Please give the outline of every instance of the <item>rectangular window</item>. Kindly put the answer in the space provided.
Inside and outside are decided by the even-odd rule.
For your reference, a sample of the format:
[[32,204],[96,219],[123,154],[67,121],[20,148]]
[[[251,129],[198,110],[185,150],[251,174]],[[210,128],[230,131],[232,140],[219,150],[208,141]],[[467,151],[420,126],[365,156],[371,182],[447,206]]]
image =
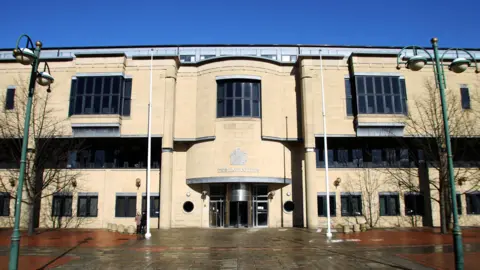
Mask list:
[[407,194],[404,196],[405,210],[405,215],[410,215],[408,216],[415,215],[419,215],[423,216],[424,214],[424,199],[422,195],[420,194]]
[[261,55],[261,57],[268,58],[273,60],[277,60],[277,55],[272,55],[274,54],[270,55]]
[[393,76],[355,76],[356,84],[356,89],[358,112],[364,114],[407,114],[407,108],[405,82],[404,78]]
[[470,215],[479,215],[480,213],[480,192],[476,192],[474,193],[466,193],[465,196],[466,194],[467,214]]
[[[160,203],[159,196],[150,196],[150,217],[157,218],[159,217],[160,206],[159,203]],[[146,212],[146,196],[143,196],[142,199],[142,213],[145,212]]]
[[52,216],[57,217],[71,217],[72,215],[72,195],[55,195],[53,196],[52,205]]
[[399,195],[397,194],[381,194],[379,195],[380,203],[380,215],[383,216],[396,216],[400,215],[399,202]]
[[195,62],[195,55],[180,55],[180,62],[184,63],[188,63]]
[[[318,195],[317,198],[317,206],[318,216],[325,217],[327,216],[327,208],[326,195]],[[329,196],[330,202],[330,216],[336,216],[336,204],[335,195],[331,195]]]
[[352,116],[353,114],[353,106],[352,102],[353,102],[352,98],[351,89],[350,79],[349,78],[345,78],[345,84],[346,102],[346,110],[347,116]]
[[295,55],[282,55],[282,62],[296,62],[297,58],[297,56]]
[[136,213],[136,196],[116,196],[116,200],[115,217],[135,217]]
[[471,109],[471,108],[470,98],[469,89],[466,85],[462,85],[460,89],[461,95],[461,104],[463,109]]
[[462,207],[461,194],[457,194],[456,196],[457,206],[457,211],[460,216],[462,213]]
[[260,118],[260,96],[261,98],[260,89],[260,81],[244,80],[224,80],[220,81],[217,81],[217,118],[228,117],[249,117]]
[[98,196],[91,196],[79,195],[78,199],[77,212],[77,216],[82,217],[97,217],[98,201]]
[[6,192],[2,192],[1,194],[0,192],[0,216],[9,216],[10,214],[10,194]]
[[200,58],[200,60],[205,60],[216,57],[216,55],[201,55]]
[[341,195],[341,215],[344,216],[361,216],[362,214],[362,206],[361,195],[357,195],[349,194],[347,195]]
[[92,77],[80,77],[72,79],[72,83],[70,96],[69,115],[94,114],[120,114],[126,116],[130,116],[131,96],[131,92],[132,80],[129,78],[125,78],[122,76],[96,76]]
[[5,102],[5,108],[6,110],[10,110],[14,109],[15,92],[15,88],[7,88],[7,90]]

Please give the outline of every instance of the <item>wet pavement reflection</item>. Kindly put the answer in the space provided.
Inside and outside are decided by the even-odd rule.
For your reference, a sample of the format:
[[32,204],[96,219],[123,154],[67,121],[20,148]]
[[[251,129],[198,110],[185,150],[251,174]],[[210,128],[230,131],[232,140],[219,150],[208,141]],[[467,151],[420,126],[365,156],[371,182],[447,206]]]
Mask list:
[[[152,238],[147,240],[140,236],[119,234],[100,230],[83,231],[79,230],[45,231],[34,236],[22,238],[20,265],[20,269],[205,269],[433,269],[453,269],[452,237],[431,229],[374,230],[352,234],[338,234],[329,242],[323,233],[300,228],[264,229],[196,229],[176,229],[152,231]],[[474,269],[474,264],[480,253],[480,228],[463,229],[466,269]],[[0,230],[0,269],[6,269],[8,264],[8,254],[11,230]]]

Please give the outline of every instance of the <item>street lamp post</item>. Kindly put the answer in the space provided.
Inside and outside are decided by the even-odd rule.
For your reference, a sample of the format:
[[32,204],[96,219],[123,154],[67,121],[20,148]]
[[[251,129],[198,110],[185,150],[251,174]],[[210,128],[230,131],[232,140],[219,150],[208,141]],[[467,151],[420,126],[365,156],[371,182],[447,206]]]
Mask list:
[[[32,41],[28,35],[21,35],[17,41],[16,47],[13,51],[13,55],[18,62],[24,65],[31,65],[32,67],[28,91],[28,97],[24,125],[24,132],[22,144],[19,177],[17,188],[15,206],[15,213],[14,226],[11,241],[9,263],[9,270],[14,270],[18,269],[19,246],[21,237],[19,229],[21,209],[23,187],[26,165],[26,160],[31,112],[36,81],[43,86],[48,86],[47,92],[50,92],[50,85],[55,79],[50,75],[50,71],[47,63],[45,63],[44,72],[38,72],[38,68],[40,61],[40,55],[42,44],[40,41],[35,42],[35,48]],[[27,40],[25,48],[20,48],[19,44],[24,36]]]
[[[478,73],[480,72],[475,58],[467,51],[463,49],[448,49],[439,58],[438,45],[438,38],[432,38],[431,41],[433,47],[434,57],[424,48],[417,46],[407,46],[402,49],[397,56],[397,69],[400,69],[400,64],[405,63],[407,68],[416,71],[420,70],[426,65],[428,60],[434,60],[434,72],[440,92],[444,132],[448,161],[448,174],[452,201],[453,223],[453,232],[452,230],[454,245],[455,263],[456,269],[464,269],[464,262],[462,241],[461,230],[458,221],[458,216],[456,194],[456,190],[454,178],[454,171],[451,145],[447,109],[447,102],[445,94],[445,84],[443,68],[443,59],[446,53],[453,50],[457,52],[457,58],[453,60],[448,69],[456,73],[461,73],[471,66],[471,61],[464,58],[460,58],[458,55],[459,50],[470,56],[475,65],[475,72]],[[410,57],[406,62],[399,62],[403,51],[408,49],[413,49],[414,56]],[[429,59],[423,56],[417,54],[418,49],[424,51],[429,57]]]

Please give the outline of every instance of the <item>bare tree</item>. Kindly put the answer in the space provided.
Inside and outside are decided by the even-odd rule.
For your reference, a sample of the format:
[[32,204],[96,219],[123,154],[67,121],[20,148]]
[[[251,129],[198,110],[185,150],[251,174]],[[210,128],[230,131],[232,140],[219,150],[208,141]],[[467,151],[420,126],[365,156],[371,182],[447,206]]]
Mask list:
[[[60,138],[65,132],[65,119],[59,117],[51,104],[51,96],[41,89],[37,89],[34,95],[29,133],[29,150],[27,156],[22,201],[28,208],[23,210],[28,212],[28,233],[32,234],[38,226],[41,200],[51,196],[75,185],[79,176],[79,172],[66,169],[69,152],[80,149],[81,143],[77,140]],[[2,146],[8,153],[10,160],[14,162],[14,166],[8,166],[0,175],[0,188],[10,193],[12,198],[16,200],[16,190],[18,183],[20,159],[28,93],[28,84],[25,80],[17,79],[17,84],[14,109],[0,113],[0,142]]]
[[[422,154],[411,154],[411,158],[418,166],[414,168],[408,166],[388,169],[390,180],[396,182],[402,190],[422,193],[426,197],[439,204],[442,233],[446,233],[451,225],[451,215],[452,211],[450,189],[448,178],[448,167],[442,110],[439,92],[434,82],[426,81],[424,87],[425,91],[414,98],[408,114],[404,121],[406,133],[413,138],[400,138],[401,143],[406,147],[420,150]],[[447,100],[447,115],[452,143],[454,158],[464,165],[454,168],[454,179],[456,184],[465,184],[468,188],[465,192],[478,188],[480,183],[480,171],[477,163],[469,162],[467,156],[465,160],[461,157],[478,149],[479,141],[473,138],[479,133],[479,126],[476,122],[475,110],[462,110],[459,94],[448,88],[446,92]],[[419,180],[425,170],[438,172],[428,174],[428,185],[435,190],[438,196],[431,196],[425,193],[420,187]],[[424,166],[424,170],[417,168]]]
[[378,194],[385,185],[384,181],[382,181],[382,173],[372,168],[365,167],[356,169],[354,173],[348,176],[346,186],[346,193],[356,194],[353,192],[362,192],[361,204],[362,210],[360,215],[355,215],[355,220],[357,224],[361,222],[359,219],[364,219],[366,224],[371,228],[377,227],[380,220],[380,216],[379,212],[380,206],[378,198]]

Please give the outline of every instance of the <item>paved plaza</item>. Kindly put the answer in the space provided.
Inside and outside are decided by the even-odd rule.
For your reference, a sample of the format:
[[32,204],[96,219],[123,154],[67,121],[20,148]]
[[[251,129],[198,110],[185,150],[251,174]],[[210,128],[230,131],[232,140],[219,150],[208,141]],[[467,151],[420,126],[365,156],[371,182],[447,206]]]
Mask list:
[[[282,229],[176,229],[157,231],[152,231],[152,238],[148,240],[135,236],[109,232],[102,230],[66,230],[42,231],[31,237],[23,236],[21,242],[20,269],[202,269],[454,269],[451,235],[442,235],[431,229],[373,230],[367,232],[347,234],[337,234],[328,242],[323,233],[299,228],[284,228]],[[479,269],[473,266],[480,255],[480,228],[463,229],[466,269]],[[11,230],[0,230],[0,269],[7,269]]]

